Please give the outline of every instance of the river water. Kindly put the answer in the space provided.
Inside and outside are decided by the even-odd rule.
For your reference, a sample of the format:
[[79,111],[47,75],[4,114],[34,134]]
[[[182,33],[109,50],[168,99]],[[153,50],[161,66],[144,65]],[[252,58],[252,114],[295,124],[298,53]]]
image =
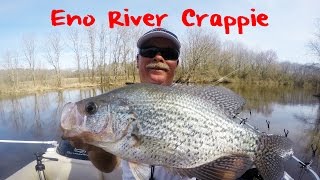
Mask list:
[[[320,144],[320,101],[316,97],[312,96],[313,92],[301,89],[291,88],[270,88],[235,86],[228,86],[232,89],[244,97],[247,102],[240,116],[248,119],[247,122],[258,129],[263,132],[274,134],[283,134],[288,133],[288,137],[295,143],[295,156],[305,162],[313,160],[312,167],[316,172],[320,172],[320,150],[317,150],[313,159],[312,143],[315,150]],[[78,89],[49,92],[41,94],[36,94],[18,97],[4,98],[0,102],[0,140],[8,139],[11,140],[25,140],[48,141],[54,140],[59,141],[61,136],[59,125],[60,114],[62,108],[65,103],[91,97],[108,91],[110,89],[102,88],[84,89]],[[0,143],[0,179],[4,179],[19,169],[35,159],[34,153],[39,152],[43,152],[51,145],[19,144]],[[310,174],[302,169],[300,164],[293,160],[289,160],[285,165],[286,170],[294,179],[313,179]]]

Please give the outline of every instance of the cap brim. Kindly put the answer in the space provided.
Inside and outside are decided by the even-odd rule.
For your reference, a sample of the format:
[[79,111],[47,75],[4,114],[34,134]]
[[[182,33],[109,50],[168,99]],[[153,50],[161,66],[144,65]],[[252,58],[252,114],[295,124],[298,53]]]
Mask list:
[[140,48],[144,47],[143,46],[149,39],[158,37],[165,38],[171,41],[175,47],[176,48],[179,50],[180,50],[181,45],[179,41],[173,36],[165,32],[159,31],[153,31],[155,32],[151,32],[147,34],[146,34],[139,39],[137,43],[137,47]]

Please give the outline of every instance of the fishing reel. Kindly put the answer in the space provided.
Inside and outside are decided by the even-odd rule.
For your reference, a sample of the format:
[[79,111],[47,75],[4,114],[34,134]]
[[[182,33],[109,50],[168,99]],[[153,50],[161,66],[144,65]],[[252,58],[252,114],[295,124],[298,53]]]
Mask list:
[[58,161],[58,159],[56,158],[43,157],[43,154],[45,153],[40,153],[38,152],[34,154],[36,156],[36,160],[37,162],[35,168],[36,171],[38,172],[39,180],[46,180],[45,173],[44,174],[45,166],[42,162],[42,159],[47,159],[53,161]]

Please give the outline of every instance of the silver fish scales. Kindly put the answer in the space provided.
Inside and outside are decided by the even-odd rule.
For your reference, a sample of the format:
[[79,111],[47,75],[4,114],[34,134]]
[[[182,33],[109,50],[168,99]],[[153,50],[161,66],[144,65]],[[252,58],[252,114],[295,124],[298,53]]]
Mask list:
[[64,130],[64,136],[69,137],[76,136],[86,132],[87,143],[100,147],[109,152],[131,162],[163,166],[173,172],[184,176],[195,177],[202,179],[234,179],[240,176],[253,165],[256,165],[265,179],[279,179],[283,173],[283,163],[292,153],[291,141],[285,137],[272,135],[259,135],[251,129],[240,125],[231,118],[244,104],[244,100],[233,92],[225,88],[208,86],[202,87],[197,86],[175,85],[170,87],[150,84],[136,84],[114,90],[105,94],[83,100],[76,103],[70,103],[65,106],[61,118],[61,125]]

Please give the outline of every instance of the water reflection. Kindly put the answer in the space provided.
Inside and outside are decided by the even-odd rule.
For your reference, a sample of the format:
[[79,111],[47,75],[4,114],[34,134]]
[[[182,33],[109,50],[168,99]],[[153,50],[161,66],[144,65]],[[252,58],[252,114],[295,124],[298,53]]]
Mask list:
[[[312,144],[314,149],[317,147],[320,149],[320,100],[312,96],[313,92],[306,90],[286,88],[271,88],[232,86],[229,87],[243,96],[247,102],[243,112],[240,116],[248,117],[250,123],[261,131],[273,134],[285,135],[285,131],[289,132],[288,136],[294,143],[295,156],[304,162],[312,162],[312,167],[316,172],[320,172],[319,162],[320,156],[320,150],[317,150],[313,158],[313,153]],[[293,160],[290,160],[286,165],[286,169],[289,174],[297,179],[313,179],[311,175],[301,168],[300,164]],[[270,123],[270,128],[269,130],[266,121]],[[252,115],[249,114],[251,110]]]
[[313,166],[320,172],[320,136],[320,99],[318,96],[319,104],[317,109],[317,113],[316,118],[314,122],[314,126],[312,130],[307,133],[307,136],[308,134],[310,140],[308,144],[309,145],[310,145],[313,151],[312,150],[313,155],[311,158],[315,159],[314,160]]
[[251,86],[250,87],[246,86],[238,85],[239,86],[232,85],[228,85],[228,87],[236,92],[245,98],[247,102],[245,109],[254,109],[257,113],[262,113],[267,116],[272,114],[273,110],[274,110],[272,105],[275,103],[281,105],[294,105],[292,106],[301,105],[317,105],[316,97],[312,96],[313,92],[312,90],[304,90],[296,88],[286,87],[288,88],[278,88]]
[[9,116],[9,122],[12,122],[12,127],[14,127],[14,129],[19,130],[22,128],[26,128],[27,125],[26,125],[23,113],[21,104],[19,100],[15,99],[11,99],[10,101],[11,105],[12,108],[10,109]]
[[[248,117],[249,123],[266,132],[274,134],[284,134],[284,129],[289,130],[288,137],[294,141],[295,145],[295,155],[300,159],[307,162],[310,161],[312,154],[311,144],[317,145],[320,149],[320,111],[319,100],[311,95],[314,93],[305,90],[288,88],[280,89],[238,86],[228,86],[244,97],[248,101],[241,116]],[[68,102],[73,102],[101,94],[110,90],[108,87],[101,87],[90,89],[79,89],[50,92],[42,94],[37,94],[20,97],[14,97],[0,100],[0,139],[39,140],[59,140],[61,135],[59,124],[60,116],[63,105]],[[5,178],[26,164],[34,159],[33,153],[46,150],[47,145],[34,145],[0,144],[1,161],[0,162],[0,179]],[[299,165],[294,161],[290,161],[286,166],[288,173],[297,178],[301,175]],[[314,159],[312,167],[318,172],[320,172],[319,161],[320,155],[320,151],[318,150]],[[270,129],[267,128],[266,120],[270,122]],[[303,175],[303,179],[309,179],[308,175]],[[251,116],[249,112],[252,112]]]
[[34,133],[33,134],[34,137],[41,136],[43,135],[42,123],[40,117],[40,109],[38,99],[38,94],[35,94],[34,97],[34,117],[33,117],[35,124],[30,128],[35,129]]
[[[106,88],[100,88],[98,89],[88,89],[59,91],[40,94],[35,94],[22,97],[13,97],[0,100],[0,139],[23,140],[36,140],[40,141],[47,140],[59,140],[61,135],[59,123],[60,119],[60,115],[64,104],[71,101],[73,102],[82,99],[98,95],[107,90]],[[36,145],[14,144],[0,144],[1,161],[0,162],[0,179],[3,179],[22,167],[34,159],[34,152],[42,152],[49,146],[45,145]]]

